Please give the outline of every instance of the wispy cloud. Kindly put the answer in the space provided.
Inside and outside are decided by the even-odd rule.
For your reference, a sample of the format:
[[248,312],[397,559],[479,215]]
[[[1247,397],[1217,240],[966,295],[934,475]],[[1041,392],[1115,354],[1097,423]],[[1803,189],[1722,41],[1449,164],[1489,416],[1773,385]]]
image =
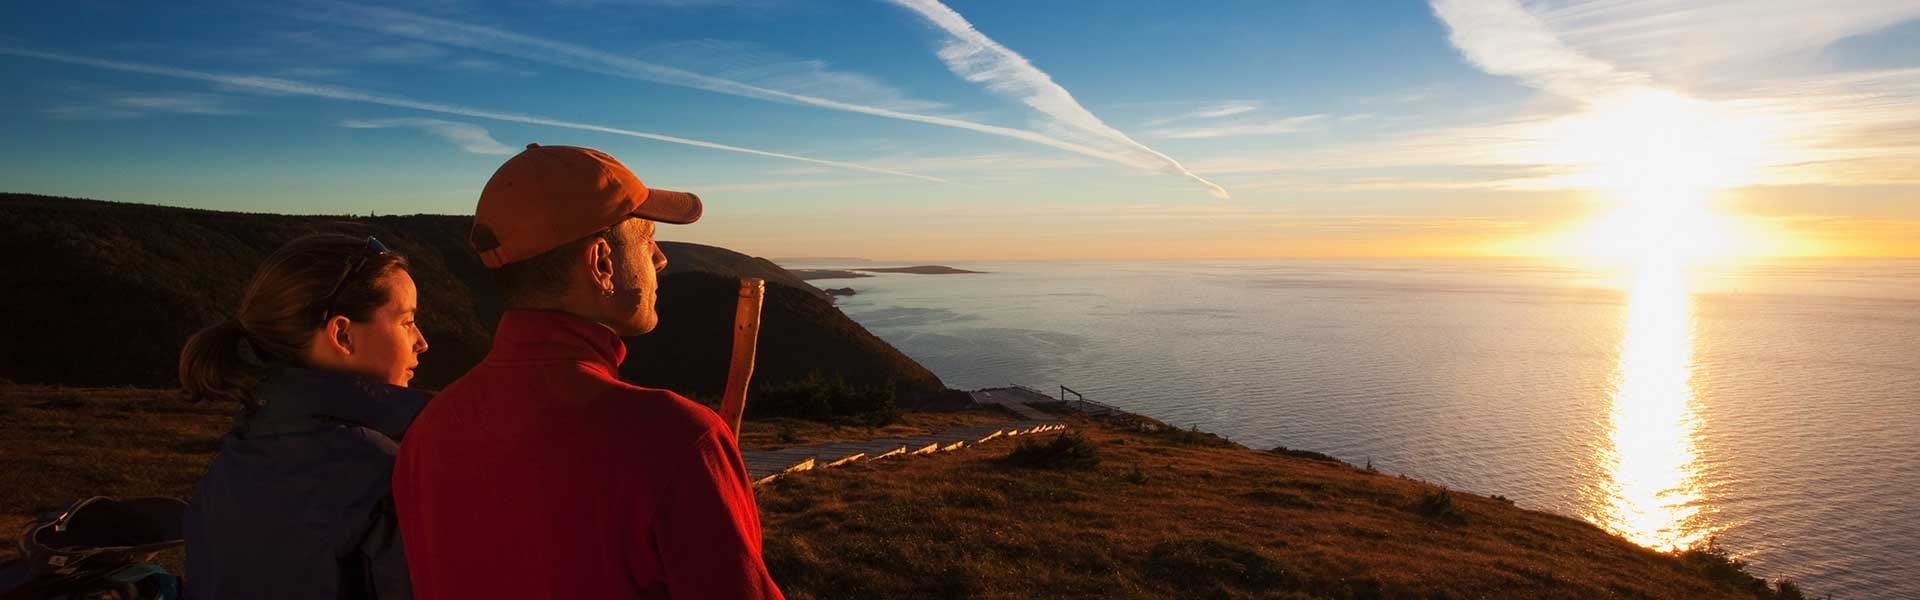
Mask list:
[[446,56],[447,52],[441,48],[425,44],[399,44],[368,47],[362,50],[360,55],[369,61],[396,63],[416,63],[439,59]]
[[288,14],[294,17],[364,29],[417,40],[482,51],[572,69],[770,101],[789,103],[960,129],[1026,141],[1137,168],[1165,171],[1179,166],[1162,155],[1144,156],[1134,147],[1117,147],[1112,139],[1096,140],[1090,143],[1027,130],[986,124],[953,117],[910,112],[925,105],[900,104],[881,96],[882,105],[868,104],[873,98],[822,97],[783,89],[741,81],[695,72],[589,48],[577,44],[531,36],[486,26],[414,14],[399,10],[337,2],[306,3]]
[[359,129],[397,128],[411,128],[424,131],[454,144],[463,150],[474,154],[507,155],[515,153],[514,149],[495,140],[485,128],[468,123],[455,122],[429,118],[386,118],[382,119],[353,119],[340,122],[343,127]]
[[[293,50],[292,55],[300,58],[323,57],[327,60],[348,63],[371,63],[395,65],[425,64],[444,60],[451,54],[445,47],[416,41],[397,42],[368,35],[349,32],[304,30],[263,32],[262,35],[269,45],[246,50],[263,54],[261,58],[277,55],[289,49]],[[233,49],[222,49],[223,54]]]
[[1194,139],[1284,134],[1305,131],[1325,122],[1330,116],[1325,114],[1313,114],[1274,119],[1264,119],[1210,124],[1198,126],[1155,129],[1147,133],[1155,137],[1177,139]]
[[734,182],[705,184],[699,183],[675,184],[677,187],[702,193],[724,191],[729,192],[784,191],[804,189],[820,189],[854,187],[874,185],[890,185],[892,181],[875,179],[843,180],[838,179],[820,180],[796,179],[747,182]]
[[[1696,153],[1736,158],[1750,169],[1731,181],[1736,185],[1879,185],[1920,184],[1920,174],[1911,167],[1920,160],[1920,68],[1871,70],[1810,75],[1796,73],[1705,82],[1705,89],[1690,90],[1675,82],[1638,73],[1627,78],[1640,88],[1585,78],[1593,95],[1574,99],[1601,102],[1659,86],[1679,89],[1672,103],[1722,123],[1674,122],[1677,128],[1714,132],[1707,141],[1680,134],[1675,141],[1711,146]],[[1860,15],[1910,19],[1915,12],[1899,10],[1887,3],[1841,3],[1832,21],[1826,21],[1826,5],[1779,7],[1786,12],[1729,8],[1728,3],[1701,0],[1679,7],[1658,1],[1633,3],[1594,2],[1564,6],[1556,18],[1532,20],[1533,31],[1503,30],[1496,20],[1448,19],[1456,42],[1502,56],[1523,53],[1528,46],[1500,46],[1517,38],[1574,49],[1553,26],[1576,23],[1587,31],[1610,30],[1633,36],[1644,27],[1675,34],[1696,29],[1719,44],[1742,44],[1747,51],[1724,50],[1709,54],[1733,61],[1764,55],[1792,63],[1766,36],[1717,32],[1772,30],[1785,19],[1821,23],[1813,28],[1824,32],[1787,44],[1803,54],[1815,53],[1842,33],[1863,34],[1889,25]],[[1569,157],[1563,134],[1589,119],[1585,112],[1561,115],[1545,114],[1488,124],[1422,131],[1369,148],[1350,148],[1356,160],[1404,160],[1426,164],[1537,165],[1559,168],[1540,177],[1498,180],[1490,185],[1515,189],[1557,189],[1592,186],[1594,175],[1565,167],[1579,165],[1580,157]],[[1726,64],[1673,52],[1668,64],[1713,71]],[[1623,50],[1582,42],[1577,50],[1610,54]],[[1584,60],[1559,61],[1571,73],[1589,72]],[[1536,71],[1538,81],[1564,81],[1568,77]],[[1559,93],[1566,87],[1542,84],[1541,88]],[[1630,73],[1610,66],[1608,73]]]
[[752,8],[767,8],[784,2],[784,0],[546,0],[551,5],[568,8],[582,8],[611,7],[627,9],[634,8],[663,8],[686,9],[717,7]]
[[276,75],[293,78],[336,78],[344,76],[351,72],[347,69],[336,67],[312,67],[303,66],[285,68],[278,71]]
[[1064,88],[1022,56],[980,32],[961,15],[937,0],[889,0],[918,14],[946,34],[947,39],[937,54],[955,74],[970,82],[982,85],[990,92],[1019,101],[1037,112],[1043,129],[1118,158],[1127,164],[1184,177],[1202,185],[1215,197],[1224,199],[1230,196],[1224,188],[1195,174],[1170,157],[1134,140],[1122,132],[1108,125],[1085,108]]
[[1643,73],[1627,72],[1568,47],[1537,18],[1518,3],[1507,0],[1432,0],[1431,5],[1436,14],[1450,29],[1450,42],[1473,64],[1491,74],[1513,77],[1527,84],[1569,98],[1588,97],[1631,86],[1647,85],[1651,80]]
[[277,95],[304,96],[378,105],[474,118],[596,132],[753,155],[938,182],[947,182],[940,178],[846,162],[827,160],[705,141],[531,115],[421,101],[338,86],[315,84],[279,78],[222,74],[156,65],[103,59],[20,48],[0,46],[0,53],[30,58],[105,69],[204,82],[233,89],[242,89]]
[[891,158],[873,162],[877,165],[917,172],[959,172],[974,171],[1009,172],[1088,168],[1099,164],[1075,157],[1044,157],[1015,153],[987,153],[980,154]]
[[[870,76],[836,69],[825,61],[799,58],[772,51],[751,43],[723,40],[689,40],[654,45],[637,53],[637,58],[653,63],[755,87],[784,92],[802,97],[819,98],[907,113],[931,113],[949,108],[945,103],[909,97],[900,90]],[[783,102],[794,102],[790,99],[776,99]]]
[[502,74],[511,75],[517,77],[535,77],[536,72],[503,64],[497,61],[473,58],[454,60],[450,65],[456,68],[477,73]]
[[115,104],[138,110],[199,115],[233,115],[242,112],[228,106],[226,98],[217,95],[194,93],[171,93],[169,94],[141,94],[127,95],[112,99]]
[[1198,119],[1208,119],[1232,116],[1257,110],[1260,106],[1260,102],[1243,101],[1222,104],[1194,111],[1188,116]]
[[[1527,5],[1511,0],[1430,0],[1431,7],[1448,28],[1450,41],[1472,65],[1571,101],[1572,109],[1469,125],[1406,132],[1392,139],[1316,150],[1316,156],[1215,161],[1202,170],[1254,168],[1263,161],[1279,171],[1314,162],[1331,167],[1433,164],[1549,167],[1550,177],[1489,180],[1489,187],[1543,189],[1590,187],[1610,175],[1565,167],[1605,167],[1615,149],[1582,147],[1577,135],[1598,135],[1616,146],[1660,142],[1617,138],[1635,133],[1605,131],[1604,119],[1625,119],[1625,124],[1648,129],[1652,120],[1692,113],[1700,117],[1672,123],[1676,130],[1657,133],[1672,141],[1699,145],[1700,160],[1739,164],[1738,175],[1715,179],[1728,185],[1920,182],[1910,165],[1920,158],[1920,68],[1810,74],[1791,65],[1806,62],[1836,40],[1876,31],[1920,16],[1920,5],[1898,1],[1849,0],[1815,4],[1769,0],[1596,0]],[[1662,108],[1648,114],[1621,114],[1644,98],[1655,98]]]
[[54,119],[77,121],[92,121],[130,119],[142,117],[145,113],[128,109],[89,103],[65,104],[49,107],[41,111],[47,116]]
[[1808,65],[1794,64],[1841,39],[1886,29],[1920,16],[1920,4],[1909,0],[1827,0],[1815,3],[1798,0],[1589,0],[1580,2],[1544,3],[1535,6],[1539,21],[1563,44],[1603,61],[1653,75],[1671,84],[1726,77],[1779,76],[1781,67],[1800,68]]
[[1214,119],[1244,114],[1258,110],[1262,107],[1262,103],[1257,101],[1228,101],[1208,104],[1192,110],[1172,116],[1148,120],[1143,124],[1147,127],[1159,127],[1173,123],[1186,121]]
[[54,118],[78,120],[102,120],[138,118],[158,113],[206,116],[218,116],[243,114],[241,110],[231,107],[229,97],[213,94],[182,92],[165,93],[120,93],[108,94],[96,101],[65,104],[47,109],[44,113]]

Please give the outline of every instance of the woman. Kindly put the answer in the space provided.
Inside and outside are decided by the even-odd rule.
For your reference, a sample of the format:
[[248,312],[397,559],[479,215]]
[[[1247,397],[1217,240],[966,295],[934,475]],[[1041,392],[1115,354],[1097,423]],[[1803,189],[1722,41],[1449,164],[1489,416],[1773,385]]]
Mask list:
[[390,480],[397,443],[427,398],[406,387],[427,344],[414,322],[417,293],[405,259],[374,238],[316,234],[293,241],[270,256],[251,278],[234,319],[201,331],[188,340],[180,359],[180,383],[195,398],[238,402],[242,408],[205,475],[200,479],[186,517],[187,581],[190,596],[203,600],[251,598],[411,598],[411,590],[390,498]]

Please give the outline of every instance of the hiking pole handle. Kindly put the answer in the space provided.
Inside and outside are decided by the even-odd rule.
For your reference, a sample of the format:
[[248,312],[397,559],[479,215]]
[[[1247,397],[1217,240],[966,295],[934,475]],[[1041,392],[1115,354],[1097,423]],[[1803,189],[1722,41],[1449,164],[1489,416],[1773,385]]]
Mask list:
[[749,385],[753,370],[765,288],[764,280],[755,278],[743,278],[740,282],[739,294],[736,306],[730,366],[719,415],[726,421],[737,440]]

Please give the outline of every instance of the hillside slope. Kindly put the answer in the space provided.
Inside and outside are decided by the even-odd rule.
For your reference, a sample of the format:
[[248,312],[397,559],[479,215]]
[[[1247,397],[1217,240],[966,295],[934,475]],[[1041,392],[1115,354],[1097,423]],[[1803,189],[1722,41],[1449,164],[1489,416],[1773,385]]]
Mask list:
[[1072,418],[1069,442],[1018,439],[969,451],[866,463],[781,477],[755,491],[764,523],[766,564],[789,598],[1054,598],[1539,599],[1629,598],[1678,600],[1799,598],[1799,592],[1777,593],[1725,555],[1702,550],[1669,555],[1640,547],[1580,520],[1516,507],[1504,501],[1293,453],[1256,451],[1179,429],[1137,427]]
[[[789,598],[1349,598],[1469,599],[1542,598],[1743,599],[1800,597],[1775,593],[1723,556],[1698,552],[1672,556],[1641,548],[1576,519],[1518,508],[1505,502],[1294,453],[1251,451],[1203,434],[1067,417],[1086,453],[1052,451],[1050,440],[1010,461],[1025,438],[994,440],[974,449],[931,456],[904,456],[785,476],[755,490],[764,532],[764,558]],[[173,391],[0,386],[0,458],[0,531],[19,531],[36,508],[57,507],[89,495],[188,495],[228,425],[230,408],[182,401]],[[771,424],[748,424],[746,442],[779,438]],[[873,433],[849,427],[841,432],[861,439]],[[14,553],[0,544],[0,561]]]
[[[226,318],[258,263],[287,240],[318,231],[376,236],[409,258],[420,293],[422,330],[431,343],[414,384],[427,388],[442,387],[484,357],[502,306],[491,277],[465,244],[470,219],[458,216],[329,217],[234,213],[19,194],[0,194],[0,291],[0,372],[0,378],[26,384],[172,386],[180,347],[194,331]],[[900,384],[903,404],[944,389],[937,377],[834,309],[825,294],[767,261],[720,248],[663,241],[671,262],[662,282],[659,304],[664,325],[657,334],[628,340],[633,351],[622,373],[642,385],[658,385],[692,395],[718,389],[724,377],[734,299],[730,277],[766,278],[770,287],[755,385],[776,384],[816,370],[864,383]]]

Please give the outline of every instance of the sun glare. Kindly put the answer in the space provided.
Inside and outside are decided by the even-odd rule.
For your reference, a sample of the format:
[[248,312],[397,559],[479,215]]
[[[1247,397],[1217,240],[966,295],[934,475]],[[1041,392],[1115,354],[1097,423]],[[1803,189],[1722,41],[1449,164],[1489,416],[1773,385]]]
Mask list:
[[1714,191],[1751,183],[1762,165],[1769,164],[1779,131],[1768,118],[1664,90],[1641,88],[1596,101],[1590,110],[1549,124],[1547,155],[1552,162],[1579,166],[1579,171],[1559,179],[1559,183],[1601,192],[1612,205],[1610,211],[1568,236],[1566,253],[1590,258],[1636,262],[1677,259],[1686,262],[1763,255],[1771,251],[1764,238],[1735,219],[1711,211],[1707,202]]

